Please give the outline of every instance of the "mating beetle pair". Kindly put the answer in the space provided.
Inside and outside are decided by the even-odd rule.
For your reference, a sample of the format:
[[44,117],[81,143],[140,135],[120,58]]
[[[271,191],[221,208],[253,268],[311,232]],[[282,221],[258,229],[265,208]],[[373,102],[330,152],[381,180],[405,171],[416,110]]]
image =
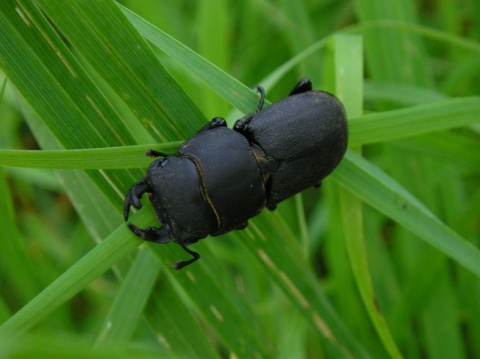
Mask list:
[[131,223],[127,224],[134,234],[147,241],[164,244],[171,240],[181,245],[193,258],[175,263],[173,269],[179,269],[199,259],[200,255],[186,247],[209,235],[215,236],[246,227],[249,219],[257,215],[265,206],[272,211],[278,203],[309,187],[318,185],[341,161],[347,146],[347,123],[344,109],[339,100],[327,92],[313,91],[311,81],[304,77],[297,84],[288,97],[263,109],[265,94],[263,88],[259,86],[260,99],[257,111],[237,121],[232,129],[227,128],[224,118],[215,118],[201,129],[198,133],[181,145],[176,155],[169,155],[153,150],[147,150],[147,156],[160,157],[151,163],[145,178],[133,185],[125,197],[124,206],[124,217],[127,222],[131,205],[138,209],[142,206],[140,200],[144,193],[149,193],[152,205],[163,226],[141,229]]

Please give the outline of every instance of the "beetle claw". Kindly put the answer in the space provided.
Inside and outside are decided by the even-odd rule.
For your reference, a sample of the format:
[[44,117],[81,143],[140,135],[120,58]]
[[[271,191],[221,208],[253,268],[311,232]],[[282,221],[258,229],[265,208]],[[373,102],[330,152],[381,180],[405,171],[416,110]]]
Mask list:
[[130,207],[132,204],[135,208],[140,209],[142,205],[140,200],[144,193],[151,193],[150,187],[145,180],[141,180],[131,187],[125,198],[123,210],[124,220],[127,221],[129,216],[130,211]]
[[185,251],[193,256],[190,260],[182,261],[175,262],[172,267],[174,268],[172,269],[178,270],[196,261],[200,258],[200,254],[189,249],[186,246],[182,245],[182,247]]
[[144,229],[140,229],[140,228],[128,222],[128,226],[131,231],[140,238],[150,242],[161,244],[168,243],[170,240],[168,233],[167,228],[164,227],[160,228],[152,227],[148,227]]

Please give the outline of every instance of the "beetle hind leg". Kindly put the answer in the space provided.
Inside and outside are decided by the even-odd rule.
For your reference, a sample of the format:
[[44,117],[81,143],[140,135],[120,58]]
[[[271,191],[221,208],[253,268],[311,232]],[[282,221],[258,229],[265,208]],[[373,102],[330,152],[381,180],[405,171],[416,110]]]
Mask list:
[[296,95],[294,94],[299,94],[305,92],[311,91],[312,89],[312,84],[310,80],[308,78],[304,77],[305,78],[301,78],[290,93],[289,96]]
[[184,261],[179,261],[173,264],[173,269],[178,270],[196,261],[200,258],[200,254],[187,248],[186,246],[182,245],[182,248],[188,253],[192,255],[192,258],[188,260]]

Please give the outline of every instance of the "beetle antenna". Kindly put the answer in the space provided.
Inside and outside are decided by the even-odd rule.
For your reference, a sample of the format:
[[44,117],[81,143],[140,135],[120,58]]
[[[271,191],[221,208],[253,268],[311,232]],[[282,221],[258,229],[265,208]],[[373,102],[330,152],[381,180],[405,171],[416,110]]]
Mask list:
[[181,269],[186,266],[198,260],[200,257],[199,253],[198,253],[187,248],[186,246],[182,245],[182,248],[194,257],[189,260],[185,261],[180,261],[173,264],[173,269],[177,270]]

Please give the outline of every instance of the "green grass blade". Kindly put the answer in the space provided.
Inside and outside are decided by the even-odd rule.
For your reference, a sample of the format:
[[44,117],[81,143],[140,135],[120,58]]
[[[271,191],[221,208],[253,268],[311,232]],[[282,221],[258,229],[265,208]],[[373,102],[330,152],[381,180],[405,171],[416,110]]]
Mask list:
[[142,312],[155,283],[155,281],[160,271],[160,264],[153,254],[143,247],[137,253],[136,257],[130,268],[114,301],[105,320],[96,342],[96,346],[104,345],[107,343],[122,343],[127,344],[131,339],[141,317]]
[[203,58],[199,55],[164,32],[150,24],[135,14],[119,5],[127,17],[141,34],[154,45],[155,45],[180,64],[188,71],[190,71],[231,104],[240,110],[245,113],[250,113],[258,104],[258,98],[254,91],[239,82],[231,76]]
[[453,259],[476,275],[480,277],[480,251],[471,243],[461,237],[444,224],[421,203],[391,178],[364,159],[352,152],[348,152],[342,163],[332,175],[332,177],[351,192],[373,207],[379,210],[389,217],[393,219],[412,232]]
[[480,98],[476,97],[469,97],[465,98],[460,98],[402,109],[373,114],[364,115],[359,118],[353,119],[350,129],[350,138],[349,142],[351,146],[355,146],[380,142],[406,137],[452,128],[478,123],[478,114],[480,110]]
[[42,292],[33,299],[11,318],[0,326],[0,336],[11,337],[15,337],[24,333],[46,317],[54,310],[66,301],[72,297],[126,256],[131,253],[141,244],[140,240],[131,239],[131,234],[126,225],[123,225],[116,230],[100,244],[65,272],[61,276]]
[[[96,1],[92,3],[70,1],[66,9],[63,0],[40,0],[39,4],[60,29],[72,44],[81,50],[83,56],[125,102],[136,116],[142,120],[145,126],[155,138],[163,141],[183,139],[191,135],[191,130],[204,121],[202,115],[180,87],[160,64],[157,58],[143,39],[131,26],[112,1]],[[160,131],[155,124],[157,120],[162,120],[162,126]],[[110,56],[99,56],[102,52]],[[182,123],[176,120],[182,118]]]
[[[300,313],[315,332],[317,336],[323,336],[332,348],[338,355],[349,356],[359,358],[369,357],[368,353],[357,343],[336,313],[323,290],[316,280],[312,268],[308,264],[302,245],[277,213],[266,213],[261,215],[261,221],[251,225],[244,231],[235,234],[241,244],[246,246],[251,253],[257,258],[269,275],[290,299]],[[264,233],[271,233],[267,238]]]
[[[127,353],[129,344],[136,329],[141,327],[142,312],[145,312],[144,319],[150,328],[158,333],[162,333],[162,339],[159,344],[164,346],[164,350],[174,356],[180,353],[187,357],[206,357],[213,358],[217,356],[216,352],[203,334],[204,330],[197,323],[186,306],[181,306],[182,302],[171,285],[169,281],[164,281],[156,288],[155,283],[161,268],[160,260],[144,245],[139,251],[127,275],[124,279],[97,338],[96,347],[107,347],[115,345],[119,351],[123,348]],[[149,301],[148,309],[143,310]]]
[[[36,62],[17,62],[18,58],[11,54],[2,64],[9,74],[17,87],[31,104],[42,119],[48,118],[51,131],[67,148],[78,147],[84,142],[81,134],[85,126],[75,127],[78,132],[76,136],[67,135],[66,127],[70,132],[76,116],[68,116],[69,121],[68,126],[63,117],[55,114],[49,107],[47,112],[35,102],[40,100],[29,86],[28,71],[38,65],[39,73],[45,75],[40,78],[50,85],[47,92],[53,97],[57,95],[63,99],[72,98],[81,86],[90,87],[97,92],[94,97],[98,104],[104,104],[106,111],[110,105],[92,84],[88,75],[47,24],[41,14],[29,3],[22,4],[16,14],[11,3],[4,3],[0,8],[0,18],[11,28],[22,29],[28,25],[17,15],[20,11],[36,21],[32,38],[19,40],[17,57],[31,53],[30,46],[45,46],[46,56],[38,55]],[[2,327],[2,331],[11,335],[18,335],[38,323],[56,308],[118,261],[133,251],[139,242],[132,238],[132,234],[122,226],[60,277],[49,287],[23,308]],[[250,307],[244,304],[239,307],[232,304],[237,302],[234,290],[227,290],[231,285],[218,286],[218,276],[212,276],[210,270],[204,269],[203,282],[193,285],[187,281],[184,285],[189,297],[198,303],[198,308],[208,320],[209,324],[232,352],[249,356],[259,353],[264,357],[271,350],[261,332],[260,325],[252,313]],[[100,189],[107,194],[112,203],[116,203],[117,213],[121,211],[120,201],[129,186],[144,174],[132,172],[110,172],[102,171],[93,173],[92,178],[97,181]],[[56,19],[60,10],[66,18],[81,11],[84,20],[89,19],[94,25],[98,14],[92,14],[92,10],[115,5],[107,1],[100,1],[91,9],[87,9],[91,4],[76,1],[74,6],[61,9],[50,4],[45,4],[52,19]],[[122,21],[114,18],[122,15],[114,11],[109,12],[112,26],[119,26],[117,33],[105,32],[112,37],[117,37],[125,41],[122,45],[128,49],[132,42],[147,49],[136,53],[147,56],[150,50],[145,43],[137,43],[125,27],[121,28]],[[96,113],[86,116],[82,114],[78,116],[100,128],[106,119],[100,106],[94,106]],[[68,75],[65,81],[53,81],[54,76],[62,77],[58,72],[71,70],[74,65],[79,78],[75,84],[69,81]],[[104,42],[98,43],[98,56],[105,56],[106,50],[110,56],[114,50],[122,53],[118,41],[112,39],[111,43],[117,46],[106,49]],[[101,147],[115,145],[115,140],[108,144],[102,141],[98,132],[92,131],[90,138],[90,147]],[[85,45],[89,40],[74,39],[78,49],[86,59],[91,55],[91,48]],[[171,263],[179,258],[178,249],[161,252],[161,260]],[[49,34],[56,43],[57,54],[50,48],[41,34]],[[80,107],[78,102],[66,101],[65,105],[76,112]],[[65,67],[63,62],[59,64],[57,56],[59,50],[62,58],[69,59],[69,67]],[[65,33],[74,38],[75,34],[70,34],[69,24],[59,21],[61,28],[65,27]],[[191,116],[183,126],[190,128],[188,121],[202,122],[202,118]],[[133,135],[125,129],[116,131],[116,135],[129,137]],[[56,102],[51,105],[53,109],[62,110],[62,102]],[[113,115],[107,119],[113,122],[123,123],[119,117]],[[135,67],[124,73],[133,74],[138,64],[128,62],[129,66]],[[14,46],[6,41],[0,41],[0,47]],[[205,292],[206,288],[210,288],[208,292],[213,297],[207,297],[198,294]],[[155,220],[151,213],[144,225]],[[97,35],[86,31],[82,36],[91,37]],[[138,87],[140,83],[137,77],[132,84]],[[183,102],[181,107],[190,106],[191,102]],[[218,322],[217,313],[221,313],[223,320]],[[243,337],[235,335],[239,332],[246,333]],[[114,221],[103,224],[108,228]],[[190,323],[180,323],[187,328]],[[245,328],[257,328],[256,332]],[[179,282],[178,275],[173,281]],[[75,186],[67,189],[76,190]],[[153,95],[159,91],[152,90]],[[143,81],[151,81],[148,77]],[[50,65],[56,66],[53,70]]]
[[[453,0],[418,7],[412,0],[390,2],[355,0],[356,7],[340,2],[250,1],[242,4],[224,0],[193,2],[134,2],[54,0],[4,0],[0,5],[1,148],[42,148],[38,151],[0,150],[0,164],[27,168],[5,168],[0,190],[12,203],[4,200],[2,226],[12,242],[2,243],[0,317],[8,318],[0,332],[17,339],[0,341],[2,356],[65,357],[74,342],[79,341],[77,356],[99,357],[148,356],[197,357],[373,357],[398,356],[395,344],[405,357],[432,356],[479,357],[478,224],[478,180],[478,59],[480,27],[470,20],[480,13],[480,6],[469,0],[461,11],[452,11]],[[123,246],[137,240],[122,225],[121,206],[126,189],[143,176],[150,160],[142,155],[146,148],[175,152],[179,142],[196,132],[206,119],[195,104],[209,116],[225,116],[228,102],[245,113],[255,110],[259,94],[241,83],[266,85],[268,99],[284,98],[298,77],[309,75],[316,89],[327,89],[340,96],[348,109],[351,146],[364,146],[365,159],[352,152],[319,191],[312,190],[250,220],[247,229],[200,241],[192,247],[203,256],[199,262],[178,272],[170,268],[173,261],[186,258],[179,245],[144,245],[135,264]],[[364,35],[366,90],[362,95],[361,58],[345,37],[337,64],[318,50],[328,50],[336,31]],[[144,208],[130,217],[139,226],[159,225],[146,198]],[[92,351],[92,340],[107,323],[114,323],[109,343]],[[339,212],[339,184],[344,187],[342,197],[352,212]],[[394,342],[375,307],[375,300],[387,320]],[[142,275],[149,282],[134,293],[127,290],[140,284]],[[132,6],[155,27],[122,6]],[[32,167],[46,168],[48,183]],[[54,282],[24,307],[25,303],[54,280]],[[357,111],[362,98],[367,114]],[[115,273],[97,277],[109,268]],[[343,229],[351,234],[342,242]],[[228,115],[229,122],[242,115]],[[36,333],[49,336],[38,340]],[[107,258],[120,251],[119,258]],[[217,67],[197,53],[207,56]],[[311,232],[306,233],[304,218]]]
[[[402,356],[393,338],[382,314],[378,307],[377,297],[374,291],[368,263],[368,259],[364,236],[362,203],[360,199],[353,193],[343,188],[340,192],[340,199],[342,214],[344,235],[352,269],[364,304],[375,328],[387,351],[392,358],[401,358]],[[352,118],[361,115],[362,109],[363,90],[361,86],[363,77],[362,46],[362,39],[357,36],[347,35],[340,35],[335,37],[334,50],[336,79],[338,95],[342,99],[348,113]],[[356,65],[352,67],[351,58],[358,59]]]
[[[432,84],[431,72],[427,62],[424,45],[420,38],[415,34],[396,31],[388,28],[381,31],[367,29],[364,33],[367,59],[372,78],[378,81],[406,83],[428,85]],[[411,0],[393,0],[388,3],[381,0],[356,0],[355,2],[361,22],[387,19],[415,23],[415,3]]]
[[175,153],[181,142],[169,142],[169,143],[146,145],[138,145],[118,147],[112,147],[97,149],[59,150],[0,150],[0,165],[7,166],[35,168],[58,169],[111,169],[146,168],[151,163],[152,159],[145,156],[145,151],[151,148],[168,153]]

